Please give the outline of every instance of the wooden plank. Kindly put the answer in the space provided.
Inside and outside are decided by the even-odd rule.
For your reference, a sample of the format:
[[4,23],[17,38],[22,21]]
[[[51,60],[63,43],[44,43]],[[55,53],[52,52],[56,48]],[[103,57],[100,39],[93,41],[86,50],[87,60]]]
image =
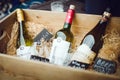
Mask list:
[[10,34],[11,34],[12,29],[13,25],[16,20],[16,16],[15,12],[17,11],[15,11],[13,12],[9,15],[4,18],[0,21],[0,32],[4,32],[4,31],[8,34],[1,40],[0,41],[0,52],[5,53],[6,55],[7,49],[7,44],[11,36]]
[[6,79],[13,80],[11,79],[18,80],[28,80],[26,79],[35,80],[49,80],[47,79],[51,80],[55,79],[56,80],[90,80],[88,79],[97,80],[95,79],[100,80],[120,80],[120,77],[104,74],[99,73],[95,72],[93,72],[85,70],[80,70],[67,67],[58,66],[46,63],[39,62],[35,61],[28,61],[17,58],[12,56],[8,56],[6,55],[0,54],[0,72],[2,75],[2,79],[0,79],[0,80],[4,80],[4,78],[9,77]]
[[[50,28],[55,31],[56,31],[62,28],[63,26],[66,15],[66,13],[64,12],[53,12],[49,11],[35,10],[25,10],[24,13],[25,13],[26,21],[29,21],[37,23],[43,24],[47,26],[46,28],[49,29],[47,28],[51,29]],[[83,14],[76,13],[75,16],[75,17],[72,24],[72,29],[71,29],[75,38],[75,42],[74,43],[78,42],[77,43],[77,44],[74,45],[78,45],[81,41],[82,39],[88,31],[90,31],[97,23],[100,20],[101,16],[99,15]],[[120,29],[119,27],[120,23],[120,17],[112,17],[110,24],[109,22],[108,28],[111,28],[108,30],[114,29],[112,28]]]

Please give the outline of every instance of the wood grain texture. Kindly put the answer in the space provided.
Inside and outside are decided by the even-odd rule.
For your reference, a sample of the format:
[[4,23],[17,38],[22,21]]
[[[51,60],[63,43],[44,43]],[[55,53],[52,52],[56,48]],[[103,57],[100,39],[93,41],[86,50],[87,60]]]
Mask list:
[[[120,80],[120,78],[119,76],[111,75],[104,74],[96,72],[85,70],[75,69],[67,67],[64,67],[46,63],[33,61],[27,61],[17,58],[16,57],[3,54],[0,54],[0,80],[91,80]],[[36,10],[24,10],[25,15],[25,19],[26,21],[30,21],[36,23],[44,24],[45,25],[47,29],[51,30],[56,31],[62,28],[63,26],[66,14],[65,12],[55,12]],[[77,13],[72,24],[72,31],[74,35],[75,39],[74,43],[76,44],[74,45],[79,45],[80,42],[86,33],[92,29],[97,23],[99,20],[101,16],[100,15],[96,15],[80,14]],[[0,30],[4,29],[5,30],[9,32],[10,35],[12,27],[11,25],[16,21],[16,12],[14,12],[10,15],[4,20],[0,22]],[[107,26],[111,29],[116,28],[120,30],[120,18],[118,17],[113,17],[111,20],[110,24]],[[7,43],[6,41],[6,44],[3,40],[8,41],[7,37],[6,39],[2,40],[3,42],[0,41],[0,45],[4,43],[5,45],[6,46],[0,46],[0,50],[5,50]]]
[[0,54],[0,71],[1,75],[0,77],[4,78],[2,79],[0,79],[1,80],[5,80],[3,79],[7,77],[9,78],[6,78],[10,80],[11,77],[11,80],[27,80],[27,79],[34,80],[49,80],[47,79],[52,80],[90,80],[88,79],[97,80],[95,79],[100,80],[119,80],[120,78],[116,76],[109,75],[105,74],[107,75],[101,73],[93,72],[85,70],[80,70],[66,67],[58,66],[46,63],[39,62],[35,61],[27,61],[11,56],[4,55]]

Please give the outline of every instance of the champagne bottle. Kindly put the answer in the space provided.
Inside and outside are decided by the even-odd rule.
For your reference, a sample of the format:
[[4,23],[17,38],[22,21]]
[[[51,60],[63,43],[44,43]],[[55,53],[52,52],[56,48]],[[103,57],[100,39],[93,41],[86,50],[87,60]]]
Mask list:
[[22,9],[17,9],[17,19],[19,23],[20,29],[20,45],[29,46],[31,46],[33,41],[31,37],[30,39],[30,36],[29,36],[27,31],[25,27],[23,26],[25,26],[24,23],[24,15]]
[[55,39],[53,41],[52,47],[50,55],[50,62],[54,64],[63,65],[69,51],[72,45],[74,39],[73,35],[71,31],[71,26],[72,22],[75,12],[75,6],[74,5],[70,5],[69,10],[68,8],[67,14],[63,28],[57,31],[55,35]]
[[97,55],[100,49],[102,48],[103,44],[103,37],[105,33],[105,30],[107,26],[108,22],[110,18],[111,13],[110,15],[109,10],[108,8],[105,12],[104,10],[104,12],[101,19],[100,20],[94,28],[86,34],[80,44],[80,45],[74,55],[73,55],[71,63],[68,65],[72,67],[87,69],[88,68],[91,63],[92,65],[92,63]]

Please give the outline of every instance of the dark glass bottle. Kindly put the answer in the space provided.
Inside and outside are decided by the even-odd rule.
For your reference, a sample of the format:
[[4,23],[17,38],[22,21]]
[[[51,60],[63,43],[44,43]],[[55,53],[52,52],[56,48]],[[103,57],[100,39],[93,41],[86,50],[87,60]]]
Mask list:
[[[111,14],[110,15],[109,10],[108,10],[104,12],[101,19],[100,20],[94,28],[86,34],[81,42],[80,46],[81,46],[79,50],[80,52],[82,49],[82,52],[76,53],[73,55],[73,57],[72,61],[71,62],[69,65],[72,67],[82,68],[87,69],[89,66],[94,60],[100,49],[102,48],[103,44],[103,37],[105,33],[106,28]],[[77,57],[78,58],[79,59],[75,59],[76,56],[79,56],[79,58]]]

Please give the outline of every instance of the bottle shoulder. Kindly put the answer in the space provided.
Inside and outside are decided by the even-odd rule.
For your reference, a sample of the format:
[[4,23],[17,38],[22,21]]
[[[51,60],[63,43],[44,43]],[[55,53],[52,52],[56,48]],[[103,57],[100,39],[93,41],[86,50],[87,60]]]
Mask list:
[[71,30],[63,28],[64,29],[62,29],[58,31],[57,30],[57,34],[59,32],[65,33],[63,34],[68,35],[73,36],[73,32],[72,34]]
[[73,42],[74,37],[72,32],[69,30],[67,30],[63,28],[63,29],[60,30],[56,32],[55,37],[57,38],[58,37],[62,37],[64,41],[65,40],[71,42]]

